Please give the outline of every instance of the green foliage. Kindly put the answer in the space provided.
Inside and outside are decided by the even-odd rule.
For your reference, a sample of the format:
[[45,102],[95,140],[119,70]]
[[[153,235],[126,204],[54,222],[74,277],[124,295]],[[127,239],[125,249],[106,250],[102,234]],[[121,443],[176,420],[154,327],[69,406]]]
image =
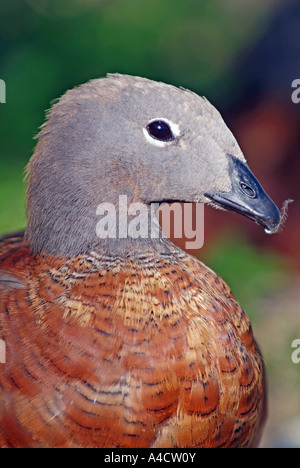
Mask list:
[[[249,40],[254,40],[261,28],[252,28],[253,22],[262,16],[263,9],[257,5],[253,8],[250,1],[245,8],[233,7],[231,0],[212,0],[208,1],[188,0],[109,0],[105,1],[35,0],[13,0],[0,4],[0,77],[7,82],[7,105],[1,108],[0,121],[1,135],[1,152],[8,154],[22,154],[26,160],[33,146],[31,139],[44,119],[44,109],[48,108],[51,100],[58,97],[67,89],[95,77],[103,76],[108,72],[117,72],[140,75],[188,87],[207,95],[217,103],[235,92],[235,81],[234,58]],[[242,28],[240,22],[247,19]]]
[[23,182],[23,170],[24,170],[22,162],[14,162],[14,164],[1,165],[0,180],[0,233],[4,234],[21,230],[26,226],[25,213],[25,186]]

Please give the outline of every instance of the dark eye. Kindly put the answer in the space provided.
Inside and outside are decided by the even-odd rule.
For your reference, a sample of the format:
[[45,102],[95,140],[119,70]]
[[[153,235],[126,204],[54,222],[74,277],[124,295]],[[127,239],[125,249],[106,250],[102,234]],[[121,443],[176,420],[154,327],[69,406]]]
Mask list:
[[147,130],[149,134],[149,135],[158,140],[166,142],[166,141],[170,141],[174,140],[174,136],[169,125],[164,121],[162,120],[157,120],[150,122],[147,126]]

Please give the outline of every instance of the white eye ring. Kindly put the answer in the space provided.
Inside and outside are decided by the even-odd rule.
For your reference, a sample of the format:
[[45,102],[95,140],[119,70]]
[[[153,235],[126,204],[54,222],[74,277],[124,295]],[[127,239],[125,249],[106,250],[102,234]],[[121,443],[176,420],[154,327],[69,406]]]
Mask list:
[[[158,117],[151,119],[147,124],[147,126],[153,122],[156,121],[161,121],[166,122],[169,126],[174,136],[174,137],[178,137],[180,134],[179,125],[173,122],[166,118],[162,117]],[[153,137],[148,133],[147,128],[143,128],[143,133],[147,141],[152,144],[159,147],[163,147],[173,142],[171,141],[162,141]]]

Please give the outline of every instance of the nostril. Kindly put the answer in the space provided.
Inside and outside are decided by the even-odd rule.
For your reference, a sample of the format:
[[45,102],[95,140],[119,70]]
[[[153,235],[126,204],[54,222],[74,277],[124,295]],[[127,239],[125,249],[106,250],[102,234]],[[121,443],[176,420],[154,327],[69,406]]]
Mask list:
[[255,198],[256,196],[256,191],[251,187],[245,183],[243,182],[240,183],[240,188],[243,193],[249,198]]

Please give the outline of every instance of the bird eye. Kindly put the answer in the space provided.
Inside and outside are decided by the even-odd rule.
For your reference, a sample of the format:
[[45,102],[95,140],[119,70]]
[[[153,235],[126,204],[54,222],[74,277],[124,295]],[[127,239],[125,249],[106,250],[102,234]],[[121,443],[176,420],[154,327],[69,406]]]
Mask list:
[[159,140],[165,142],[174,140],[174,136],[169,124],[162,120],[154,120],[147,125],[147,130],[150,136],[157,140]]

